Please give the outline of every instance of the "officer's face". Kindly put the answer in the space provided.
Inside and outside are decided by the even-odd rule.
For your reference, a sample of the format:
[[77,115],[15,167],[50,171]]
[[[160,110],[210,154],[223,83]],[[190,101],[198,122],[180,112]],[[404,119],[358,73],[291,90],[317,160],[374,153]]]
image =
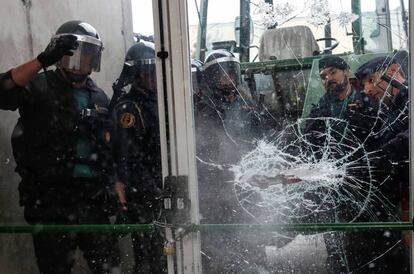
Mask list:
[[379,103],[382,99],[384,103],[388,105],[391,101],[392,95],[389,91],[390,87],[388,83],[381,79],[381,73],[377,72],[370,75],[369,75],[362,80],[362,84],[364,88],[364,92],[378,103]]
[[392,86],[387,82],[381,79],[381,76],[385,73],[392,78],[402,83],[405,82],[404,74],[401,70],[400,65],[394,63],[389,66],[385,72],[376,72],[365,77],[362,81],[365,93],[372,98],[377,102],[383,101],[387,105],[391,102],[392,98],[398,94],[400,90]]
[[156,90],[156,79],[155,70],[147,70],[145,71],[141,71],[136,79],[137,84],[146,90],[152,91]]
[[238,81],[237,80],[237,75],[234,74],[229,72],[225,72],[227,73],[223,73],[220,75],[215,79],[209,79],[213,81],[218,81],[215,83],[217,88],[220,90],[231,90],[236,89]]
[[347,87],[348,81],[348,76],[347,71],[342,70],[334,67],[328,67],[321,70],[320,73],[321,80],[326,92],[331,93],[339,93],[343,91]]
[[62,73],[66,81],[70,84],[75,88],[79,88],[83,86],[85,83],[88,76],[88,74],[85,74],[81,71],[75,70],[61,69]]

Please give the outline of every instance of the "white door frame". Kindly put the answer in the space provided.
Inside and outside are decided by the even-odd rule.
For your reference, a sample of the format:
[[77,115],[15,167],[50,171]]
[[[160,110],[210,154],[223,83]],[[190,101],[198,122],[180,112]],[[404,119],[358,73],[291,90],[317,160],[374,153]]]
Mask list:
[[[189,217],[187,223],[192,224],[199,224],[199,209],[195,149],[195,141],[190,68],[190,57],[187,14],[187,0],[153,0],[155,50],[157,54],[156,62],[157,70],[157,83],[159,108],[163,177],[170,176],[184,176],[188,178]],[[168,273],[178,273],[182,274],[193,273],[201,273],[200,240],[200,232],[190,232],[175,242],[175,254],[168,256]],[[166,229],[167,240],[173,243],[177,230]]]

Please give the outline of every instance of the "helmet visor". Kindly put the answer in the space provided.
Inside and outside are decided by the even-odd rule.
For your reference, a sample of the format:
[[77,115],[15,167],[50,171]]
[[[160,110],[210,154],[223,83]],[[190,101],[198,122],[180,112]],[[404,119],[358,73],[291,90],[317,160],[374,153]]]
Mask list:
[[140,75],[141,77],[142,78],[147,79],[151,79],[151,80],[155,79],[155,69],[156,71],[155,62],[155,58],[147,58],[149,59],[135,60],[130,60],[125,62],[125,64],[129,65],[134,67],[134,72],[136,76]]
[[[58,64],[60,68],[73,71],[78,71],[82,74],[88,74],[92,72],[92,71],[99,72],[100,68],[101,56],[103,48],[102,43],[100,40],[89,36],[75,35],[77,37],[77,41],[79,45],[77,49],[73,51],[73,56],[64,56]],[[64,34],[58,34],[61,35],[66,35]],[[54,38],[58,36],[57,34]]]
[[224,57],[222,58],[218,58],[210,62],[205,65],[205,72],[206,80],[211,84],[217,88],[221,89],[222,88],[234,88],[240,84],[240,64],[236,58],[232,57]]

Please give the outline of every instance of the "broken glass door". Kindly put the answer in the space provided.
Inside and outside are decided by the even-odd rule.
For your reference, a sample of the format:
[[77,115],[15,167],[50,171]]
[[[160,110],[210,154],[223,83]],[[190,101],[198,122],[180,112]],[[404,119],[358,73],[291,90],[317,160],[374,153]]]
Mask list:
[[196,152],[200,211],[201,249],[203,273],[409,273],[411,241],[401,222],[408,221],[412,206],[409,202],[409,120],[408,1],[332,1],[326,0],[304,1],[202,1],[188,1],[188,14],[190,41]]

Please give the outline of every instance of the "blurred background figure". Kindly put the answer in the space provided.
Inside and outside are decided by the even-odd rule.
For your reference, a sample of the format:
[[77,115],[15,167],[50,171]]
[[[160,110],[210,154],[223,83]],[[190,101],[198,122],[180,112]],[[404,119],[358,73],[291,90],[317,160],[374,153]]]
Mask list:
[[[239,60],[231,53],[225,50],[214,50],[206,58],[203,68],[205,85],[203,87],[201,100],[195,105],[196,147],[201,223],[218,224],[234,224],[254,222],[253,218],[246,213],[237,200],[232,181],[234,176],[228,166],[238,163],[243,155],[254,148],[256,139],[261,137],[260,128],[260,121],[249,98],[241,88]],[[266,257],[263,239],[258,239],[263,235],[246,233],[226,232],[215,233],[203,232],[201,249],[203,256],[203,273],[228,273],[232,272],[243,273],[253,273],[264,265]]]

